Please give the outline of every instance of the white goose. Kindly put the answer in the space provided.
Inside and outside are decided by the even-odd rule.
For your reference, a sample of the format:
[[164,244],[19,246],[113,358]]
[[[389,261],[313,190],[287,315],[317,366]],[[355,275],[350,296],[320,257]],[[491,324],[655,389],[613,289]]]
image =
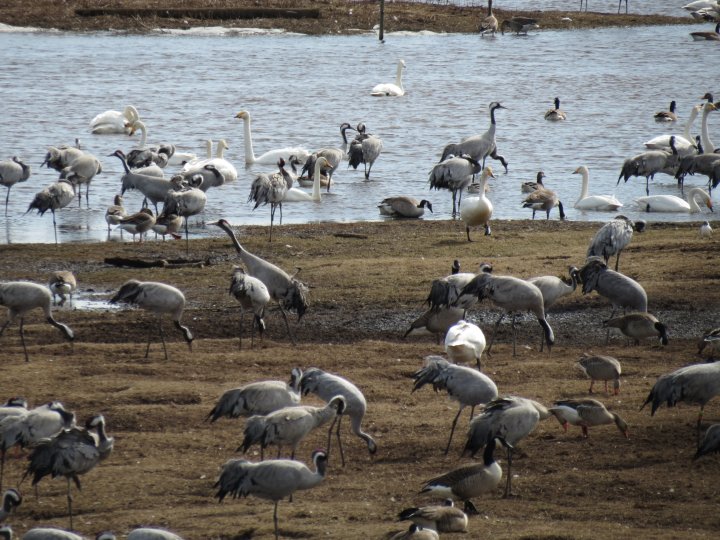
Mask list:
[[402,84],[402,73],[405,67],[405,63],[403,59],[398,60],[396,78],[395,83],[382,83],[375,86],[371,91],[371,95],[376,97],[389,96],[397,97],[405,95],[405,91]]
[[574,208],[581,210],[610,211],[615,211],[624,205],[613,196],[607,195],[588,195],[589,177],[589,169],[585,166],[579,166],[572,174],[582,174],[582,187],[580,196],[574,205]]
[[225,182],[235,181],[238,177],[237,169],[228,160],[224,158],[224,150],[229,148],[225,139],[222,139],[217,143],[216,156],[212,158],[212,140],[206,140],[209,151],[209,157],[204,159],[194,159],[184,164],[183,170],[188,172],[202,170],[206,165],[211,164],[215,166],[220,172],[224,176]]
[[657,195],[635,198],[636,202],[641,209],[650,212],[673,212],[698,213],[702,210],[697,203],[696,197],[700,197],[705,205],[713,212],[712,200],[708,193],[700,188],[696,187],[689,190],[686,196],[686,200],[673,195]]
[[251,131],[251,117],[249,112],[242,110],[235,117],[244,120],[244,136],[245,158],[245,163],[249,165],[256,164],[275,165],[280,157],[289,162],[290,156],[295,155],[303,164],[310,154],[308,150],[300,147],[288,147],[269,151],[257,157],[254,155]]
[[[466,225],[467,240],[471,242],[470,235],[470,226],[484,225],[485,235],[490,235],[491,233],[489,222],[493,212],[493,206],[490,200],[486,197],[485,192],[486,182],[489,177],[495,178],[491,166],[486,166],[482,173],[479,184],[473,184],[468,187],[468,192],[474,194],[465,197],[460,204],[460,217]],[[474,190],[470,191],[471,187]]]
[[90,129],[93,134],[129,134],[131,130],[131,126],[135,121],[139,120],[139,114],[136,108],[131,105],[127,105],[122,112],[113,110],[106,111],[95,116],[90,123]]

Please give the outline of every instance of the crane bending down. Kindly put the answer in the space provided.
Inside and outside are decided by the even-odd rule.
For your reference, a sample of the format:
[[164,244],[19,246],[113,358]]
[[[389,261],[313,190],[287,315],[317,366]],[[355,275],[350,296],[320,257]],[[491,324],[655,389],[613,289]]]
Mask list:
[[297,343],[290,328],[285,309],[293,310],[297,312],[299,320],[307,310],[307,287],[302,283],[275,265],[245,250],[237,239],[229,223],[223,219],[213,223],[225,231],[230,237],[240,257],[247,268],[248,274],[259,279],[265,284],[272,299],[277,302],[286,325],[287,330],[293,344]]
[[[137,280],[131,279],[122,286],[109,302],[113,304],[123,302],[132,304],[158,315],[158,325],[166,360],[168,360],[168,355],[162,327],[162,315],[170,314],[176,327],[182,332],[191,352],[192,350],[193,335],[187,326],[180,324],[185,305],[185,298],[182,292],[176,288],[166,284],[157,282],[141,282]],[[145,359],[149,355],[151,336],[149,331]]]

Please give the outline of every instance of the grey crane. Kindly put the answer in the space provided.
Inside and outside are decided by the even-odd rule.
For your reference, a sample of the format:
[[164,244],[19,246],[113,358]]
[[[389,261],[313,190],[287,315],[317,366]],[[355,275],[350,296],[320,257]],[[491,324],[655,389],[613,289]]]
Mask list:
[[299,390],[299,383],[303,372],[298,368],[294,368],[291,373],[291,379],[289,384],[282,381],[270,380],[254,382],[240,387],[231,389],[224,392],[206,418],[212,422],[222,417],[235,418],[242,416],[265,415],[282,408],[299,404],[301,398]]
[[390,536],[388,540],[439,540],[439,534],[433,529],[424,527],[415,523],[412,523],[407,530],[401,531]]
[[675,136],[670,136],[670,151],[660,149],[652,150],[648,150],[625,160],[618,178],[617,183],[618,185],[623,178],[626,183],[630,177],[635,176],[639,177],[644,176],[646,179],[646,194],[649,195],[649,181],[658,173],[664,173],[672,176],[676,175],[680,161],[675,144]]
[[0,523],[4,522],[15,508],[19,506],[22,502],[22,496],[16,489],[10,488],[3,493],[2,498],[2,502],[0,506]]
[[693,458],[695,460],[707,454],[720,452],[720,424],[712,424],[706,431],[701,441]]
[[68,166],[77,158],[83,155],[84,151],[79,148],[79,143],[75,147],[71,146],[63,145],[59,147],[53,146],[48,147],[48,151],[43,162],[42,162],[41,167],[44,165],[59,172]]
[[[165,529],[150,527],[142,527],[131,530],[128,534],[126,539],[130,540],[184,540],[178,535]],[[95,540],[117,540],[117,537],[112,532],[106,531],[98,534],[95,538]]]
[[517,443],[532,433],[541,420],[545,420],[552,415],[545,406],[534,400],[516,396],[505,396],[490,401],[485,407],[482,413],[472,420],[468,429],[467,439],[462,455],[469,453],[472,457],[491,440],[499,437],[507,442],[508,471],[504,497],[512,496],[512,471],[512,455]]
[[67,270],[59,270],[51,273],[48,283],[48,287],[53,295],[53,301],[57,295],[60,299],[59,305],[62,306],[67,299],[66,295],[70,298],[70,302],[72,306],[72,295],[77,287],[77,282],[76,278],[72,272]]
[[537,19],[526,17],[516,16],[509,19],[503,20],[500,26],[501,34],[506,30],[513,32],[517,35],[527,35],[529,30],[538,29]]
[[[96,175],[102,173],[102,165],[98,159],[90,153],[85,152],[75,159],[66,167],[60,171],[60,178],[69,180],[76,186],[86,185],[86,206],[89,206],[89,187],[91,182]],[[79,206],[81,206],[81,187],[77,187],[77,193]]]
[[445,389],[450,398],[458,402],[459,408],[452,423],[450,434],[444,453],[448,454],[455,428],[461,413],[467,406],[471,407],[470,418],[471,420],[476,406],[487,403],[496,398],[498,394],[496,385],[491,378],[478,370],[469,367],[452,364],[443,358],[431,355],[425,358],[424,367],[412,374],[414,381],[413,392],[428,384],[432,384],[434,391]]
[[668,345],[667,327],[653,315],[646,312],[635,312],[626,314],[620,317],[616,317],[605,321],[604,325],[609,328],[617,328],[627,337],[635,340],[635,344],[639,346],[639,340],[650,337],[656,337],[660,338],[662,345]]
[[462,200],[462,193],[470,184],[475,174],[479,173],[482,169],[480,162],[472,157],[468,154],[460,154],[458,155],[449,155],[436,164],[430,172],[429,179],[430,188],[435,190],[446,189],[451,192],[453,204],[452,216],[455,217],[458,211],[459,205]]
[[460,143],[451,143],[445,146],[442,153],[440,161],[443,161],[452,155],[459,156],[464,154],[468,155],[476,161],[481,162],[481,169],[484,168],[486,158],[489,157],[501,161],[507,174],[507,162],[502,155],[497,154],[496,137],[495,138],[496,128],[495,111],[498,109],[507,109],[498,102],[493,101],[489,104],[490,120],[490,125],[487,131],[482,134],[472,136],[462,139]]
[[5,205],[5,214],[7,215],[9,197],[11,188],[17,183],[24,182],[28,179],[31,173],[30,167],[24,163],[15,156],[10,160],[6,160],[0,161],[0,185],[6,186],[7,190]]
[[[332,178],[335,171],[336,171],[346,154],[341,148],[323,148],[310,155],[303,165],[300,175],[305,176],[309,179],[311,179],[315,169],[315,162],[319,157],[323,157],[327,160],[329,167],[324,172],[327,176],[327,192],[329,192],[332,184]],[[348,126],[344,129],[353,129],[346,123],[342,126]],[[347,143],[345,134],[342,132],[346,143]]]
[[280,171],[275,173],[268,174],[264,173],[260,174],[253,180],[247,202],[254,202],[253,210],[257,209],[260,205],[270,205],[270,230],[269,241],[272,242],[272,228],[276,211],[279,207],[280,213],[280,222],[282,225],[282,203],[288,191],[291,187],[282,173],[284,170],[284,161],[281,157],[277,164]]
[[546,315],[549,308],[551,307],[561,299],[573,293],[576,289],[580,278],[578,269],[574,266],[568,266],[569,281],[560,277],[547,275],[529,278],[527,281],[533,284],[540,289],[543,299],[544,307]]
[[164,202],[169,192],[173,189],[173,185],[170,181],[160,177],[149,175],[139,173],[131,170],[127,162],[125,154],[121,150],[117,150],[111,155],[119,158],[122,164],[125,172],[121,179],[121,195],[124,195],[126,191],[136,189],[143,193],[145,199],[150,201],[154,205],[156,215],[158,212],[158,203]]
[[297,311],[298,321],[306,311],[308,306],[306,297],[307,293],[307,287],[299,281],[275,265],[245,250],[237,239],[229,223],[225,219],[210,224],[216,225],[225,231],[230,237],[240,257],[247,268],[248,274],[261,280],[266,286],[272,299],[278,303],[281,313],[285,322],[286,328],[293,344],[295,344],[295,338],[290,328],[285,309]]
[[698,343],[698,355],[703,355],[703,353],[708,346],[710,347],[710,355],[706,358],[709,360],[714,360],[715,356],[715,350],[717,345],[720,340],[720,328],[716,328],[708,330],[704,333],[701,339]]
[[651,406],[651,417],[656,411],[663,403],[672,408],[679,402],[701,405],[697,421],[697,437],[700,438],[700,428],[705,405],[713,398],[720,393],[720,362],[696,364],[683,367],[668,374],[661,375],[656,381],[640,409],[641,411],[649,402]]
[[549,351],[554,343],[554,334],[552,329],[545,317],[545,310],[542,292],[537,286],[522,279],[511,276],[496,276],[492,274],[483,272],[474,277],[464,288],[461,292],[461,296],[468,295],[474,295],[480,300],[488,298],[503,311],[495,325],[494,331],[487,348],[489,354],[500,323],[508,313],[512,313],[513,351],[513,357],[516,353],[516,338],[515,319],[517,311],[530,311],[535,315],[542,329],[544,339]]
[[231,459],[224,464],[219,478],[214,487],[218,488],[217,496],[220,503],[229,493],[233,498],[253,496],[273,501],[274,505],[273,521],[275,538],[279,538],[277,509],[279,501],[284,498],[292,495],[295,491],[311,489],[321,483],[326,476],[327,464],[327,454],[321,450],[315,450],[311,456],[316,470],[312,472],[305,464],[292,460],[272,460],[255,463],[242,459]]
[[505,447],[509,444],[500,438],[493,438],[486,442],[483,458],[483,463],[467,464],[427,481],[419,493],[428,493],[445,498],[452,497],[464,501],[464,510],[466,514],[478,515],[477,509],[470,499],[495,490],[501,482],[502,476],[502,470],[499,464],[494,460],[494,453],[498,439]]
[[51,211],[53,218],[53,222],[55,237],[55,243],[57,246],[57,229],[55,215],[56,211],[68,206],[73,199],[75,194],[75,185],[68,179],[61,179],[47,186],[35,195],[28,207],[27,213],[34,209],[42,216],[48,211]]
[[620,254],[629,244],[635,231],[642,233],[645,229],[647,223],[643,220],[639,220],[635,221],[623,215],[618,215],[599,229],[591,241],[587,251],[587,257],[597,256],[603,258],[606,264],[613,255],[616,255],[615,271],[618,271]]
[[205,208],[207,197],[203,190],[196,188],[182,188],[180,184],[182,177],[177,176],[170,179],[174,189],[168,191],[164,203],[163,210],[160,217],[165,217],[173,214],[184,218],[186,245],[186,255],[189,255],[189,236],[188,225],[189,217],[202,213]]
[[0,305],[8,308],[8,318],[6,322],[0,329],[0,338],[8,326],[20,317],[20,335],[26,362],[29,360],[24,334],[24,321],[26,314],[34,309],[38,308],[44,311],[46,321],[60,331],[71,342],[74,338],[74,333],[68,326],[57,321],[53,317],[51,311],[52,296],[48,288],[34,283],[17,281],[0,283]]
[[208,163],[199,168],[193,169],[179,173],[182,178],[187,181],[193,180],[193,183],[197,183],[196,187],[206,193],[210,188],[223,186],[226,181],[226,177],[216,165],[212,163]]
[[616,358],[605,355],[592,355],[585,353],[577,362],[580,369],[592,380],[588,392],[592,395],[594,382],[598,380],[603,380],[605,385],[605,392],[608,393],[608,380],[613,380],[613,393],[618,396],[620,388],[620,376],[622,372],[621,364]]
[[448,330],[465,316],[465,309],[451,306],[430,308],[413,321],[408,329],[403,336],[404,339],[413,332],[424,329],[428,332],[435,335],[439,344],[441,338],[444,338]]
[[[329,435],[336,423],[336,436],[340,452],[342,467],[346,466],[340,434],[342,416],[349,416],[352,431],[367,444],[368,451],[373,456],[377,451],[377,445],[374,439],[360,428],[367,409],[367,402],[361,390],[354,384],[343,377],[326,372],[318,368],[312,367],[302,373],[299,382],[300,391],[303,396],[312,393],[327,402],[339,395],[345,399],[345,405],[341,416],[330,426]],[[328,445],[328,456],[331,450]]]
[[[345,406],[345,397],[338,395],[328,401],[325,407],[298,405],[287,407],[274,411],[263,417],[252,417],[248,420],[244,433],[244,439],[237,451],[247,452],[250,447],[256,444],[261,444],[261,459],[264,459],[264,450],[267,446],[274,445],[278,447],[278,459],[283,446],[291,446],[291,454],[290,459],[295,459],[295,455],[298,444],[313,430],[332,420],[334,424],[338,417],[343,414]],[[332,429],[328,433],[329,440]]]
[[547,110],[544,114],[544,119],[551,121],[561,121],[566,120],[567,116],[565,112],[560,109],[560,101],[559,97],[554,97],[554,108]]
[[[76,427],[65,429],[52,438],[40,441],[30,454],[28,467],[23,478],[29,475],[33,478],[32,485],[36,485],[43,478],[48,475],[52,477],[63,476],[67,479],[67,497],[70,528],[73,528],[71,485],[72,479],[78,490],[82,489],[79,477],[93,469],[111,453],[114,445],[114,439],[107,436],[105,429],[105,418],[101,415],[97,415],[88,419],[85,429]],[[94,429],[98,435],[91,433]]]
[[467,532],[468,518],[464,511],[459,508],[455,507],[452,499],[446,499],[442,505],[432,505],[428,506],[407,508],[401,511],[398,515],[399,521],[403,521],[408,520],[419,526],[439,532]]
[[19,416],[25,414],[28,409],[28,403],[26,399],[18,396],[10,397],[3,405],[0,405],[0,421],[9,416]]
[[242,348],[242,329],[245,309],[250,309],[253,314],[253,320],[251,324],[251,349],[254,343],[255,326],[257,326],[261,340],[266,327],[263,318],[265,309],[271,298],[267,288],[263,282],[257,278],[248,275],[242,267],[235,266],[231,280],[229,292],[240,304],[241,308],[240,319],[240,325],[239,348]]
[[133,241],[135,241],[135,235],[138,234],[140,243],[143,241],[143,237],[147,231],[151,230],[156,223],[156,218],[150,208],[146,207],[140,210],[139,212],[119,218],[119,229],[127,231],[133,235]]
[[418,218],[423,215],[426,207],[431,213],[433,212],[431,202],[425,199],[419,200],[413,197],[403,196],[384,198],[378,206],[381,215],[399,218]]
[[373,165],[382,151],[383,143],[381,139],[373,134],[366,133],[366,128],[365,124],[361,122],[357,126],[356,130],[358,134],[350,144],[348,151],[348,159],[349,165],[356,169],[362,163],[364,166],[365,179],[369,179],[370,173]]
[[477,274],[465,272],[454,272],[447,276],[433,280],[431,284],[431,288],[426,301],[431,309],[437,309],[445,307],[457,307],[465,311],[477,303],[477,296],[472,294],[462,294],[463,289],[478,275],[492,273],[492,265],[485,263],[480,263]]
[[604,404],[594,399],[588,398],[578,399],[557,400],[549,409],[566,431],[569,424],[580,426],[584,438],[588,438],[588,428],[590,427],[614,423],[623,435],[627,438],[629,437],[627,424],[620,416],[615,413],[608,411]]
[[[170,315],[176,328],[181,331],[190,351],[192,351],[193,334],[188,327],[180,324],[185,306],[185,295],[175,287],[159,282],[143,282],[133,279],[124,283],[117,292],[110,300],[111,304],[122,302],[135,305],[158,316],[158,327],[163,345],[166,360],[169,360],[162,327],[162,315]],[[152,327],[150,326],[145,358],[149,355]]]

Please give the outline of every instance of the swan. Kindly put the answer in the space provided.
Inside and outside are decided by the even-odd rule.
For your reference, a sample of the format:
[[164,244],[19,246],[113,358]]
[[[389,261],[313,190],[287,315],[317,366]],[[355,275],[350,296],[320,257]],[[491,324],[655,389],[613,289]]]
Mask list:
[[[697,148],[690,133],[691,128],[695,120],[703,107],[702,105],[694,105],[684,127],[683,135],[675,135],[675,146],[680,158],[697,153]],[[649,149],[659,149],[664,150],[670,148],[670,138],[674,135],[668,134],[655,137],[644,143],[645,147]]]
[[113,110],[106,111],[95,116],[90,123],[90,129],[92,134],[130,134],[132,124],[139,119],[139,114],[136,108],[131,105],[127,105],[122,112]]
[[212,157],[212,140],[207,140],[209,158],[200,159],[194,159],[186,163],[183,167],[182,172],[193,172],[203,168],[209,164],[214,165],[224,177],[226,182],[235,181],[239,177],[236,168],[229,161],[224,158],[224,150],[229,148],[225,139],[222,139],[217,143],[216,156]]
[[468,187],[468,192],[473,194],[464,198],[460,204],[460,217],[465,222],[468,241],[472,241],[470,238],[470,226],[484,225],[485,235],[491,235],[491,231],[489,222],[493,212],[493,206],[490,200],[486,197],[485,192],[486,182],[489,177],[495,178],[491,167],[487,166],[482,172],[479,184],[473,184]]
[[310,154],[308,150],[298,147],[288,147],[269,151],[257,157],[254,155],[252,142],[251,127],[251,117],[249,112],[242,110],[234,118],[241,118],[244,122],[245,163],[248,165],[256,164],[266,164],[264,165],[276,164],[279,158],[283,158],[288,161],[291,155],[295,155],[303,164]]
[[703,106],[703,112],[701,122],[701,141],[706,153],[713,153],[716,147],[710,139],[707,118],[710,112],[718,109],[713,102],[708,101]]
[[689,190],[686,196],[686,200],[673,195],[658,195],[641,197],[634,200],[640,208],[648,212],[673,212],[696,213],[700,212],[701,208],[697,205],[696,197],[700,197],[705,205],[713,212],[713,209],[711,197],[702,188],[696,187]]
[[398,60],[396,78],[395,83],[382,83],[375,86],[372,90],[371,95],[376,97],[389,96],[403,96],[405,93],[402,83],[402,72],[406,65],[403,59]]
[[589,175],[589,169],[585,166],[579,166],[572,174],[582,174],[582,188],[580,196],[574,205],[574,208],[581,210],[610,211],[614,211],[623,206],[623,204],[613,196],[605,195],[588,195]]
[[312,195],[298,188],[294,188],[290,187],[287,191],[282,201],[283,202],[304,202],[308,201],[321,202],[321,196],[320,186],[321,182],[321,169],[330,167],[330,165],[326,158],[320,157],[315,161],[314,176]]
[[[180,152],[174,150],[167,161],[166,165],[180,166],[187,162],[197,158],[196,154],[188,152]],[[147,127],[145,123],[139,120],[137,120],[132,123],[131,130],[131,136],[137,130],[141,131],[141,140],[138,148],[143,149],[147,148],[156,151],[158,147],[154,146],[147,147]]]

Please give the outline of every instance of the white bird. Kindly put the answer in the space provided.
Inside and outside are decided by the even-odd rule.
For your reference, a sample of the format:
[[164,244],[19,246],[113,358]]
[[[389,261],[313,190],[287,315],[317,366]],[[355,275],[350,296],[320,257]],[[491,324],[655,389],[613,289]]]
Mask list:
[[[209,164],[214,165],[222,175],[227,183],[237,180],[238,176],[237,170],[234,165],[224,158],[224,150],[230,148],[224,138],[217,142],[216,154],[215,158],[210,155],[207,158],[190,160],[184,164],[182,169],[183,173],[191,173],[199,171]],[[211,155],[212,141],[208,140],[210,152]]]
[[5,306],[8,310],[8,319],[0,330],[0,337],[7,327],[19,317],[20,321],[20,335],[26,361],[29,361],[24,334],[24,320],[27,313],[32,310],[38,308],[43,310],[47,322],[58,329],[71,342],[74,338],[74,333],[68,326],[57,321],[53,317],[51,311],[52,296],[49,289],[41,285],[29,282],[21,282],[10,282],[0,283],[0,306]]
[[652,212],[670,212],[695,213],[702,212],[695,198],[700,198],[706,207],[713,211],[712,199],[702,188],[694,187],[688,191],[685,200],[674,195],[656,195],[636,198],[635,202],[643,211]]
[[[41,440],[35,447],[29,457],[29,463],[24,476],[32,475],[32,485],[35,486],[43,477],[48,476],[54,477],[63,476],[67,479],[67,493],[68,511],[71,530],[73,526],[72,502],[71,489],[71,479],[80,491],[81,487],[79,476],[87,473],[109,456],[113,449],[115,439],[107,436],[105,429],[105,418],[101,415],[96,415],[87,421],[85,429],[76,427],[63,430],[52,438]],[[97,434],[91,432],[96,429]]]
[[566,120],[567,116],[565,112],[560,109],[560,100],[557,96],[554,99],[554,108],[547,110],[544,115],[544,119],[551,121],[561,121]]
[[405,93],[402,82],[402,74],[406,66],[404,60],[400,59],[397,64],[396,78],[395,83],[382,83],[374,86],[371,92],[371,95],[376,97],[387,96],[392,96],[396,97],[403,96]]
[[[124,283],[118,291],[110,300],[111,304],[122,302],[135,305],[158,316],[158,327],[163,345],[166,361],[168,356],[162,328],[162,315],[170,315],[176,328],[180,330],[191,352],[193,336],[188,327],[181,324],[181,320],[185,305],[185,297],[180,290],[164,283],[156,282],[142,282],[132,279]],[[145,359],[149,356],[151,332],[149,332]]]
[[622,215],[618,215],[599,229],[591,241],[587,251],[586,257],[597,256],[604,258],[606,264],[613,255],[616,255],[615,271],[618,271],[620,254],[629,244],[633,236],[634,231],[643,232],[646,224],[644,220],[640,220],[634,221]]
[[239,302],[241,307],[240,320],[240,329],[239,346],[242,347],[242,331],[244,314],[244,310],[248,309],[252,310],[253,316],[253,320],[251,324],[251,349],[254,341],[255,326],[257,325],[261,340],[266,327],[263,319],[265,308],[271,299],[268,289],[262,281],[256,278],[246,274],[242,267],[235,266],[232,278],[229,292]]
[[206,418],[209,422],[214,422],[221,417],[236,418],[240,416],[266,415],[281,408],[293,406],[300,403],[299,382],[303,372],[297,367],[292,370],[290,384],[276,380],[258,381],[224,392]]
[[620,416],[607,410],[607,408],[599,401],[589,398],[577,399],[558,400],[548,409],[558,420],[566,432],[568,424],[580,426],[584,438],[588,438],[588,428],[590,427],[614,423],[623,435],[628,439],[628,425]]
[[310,154],[306,149],[299,147],[288,147],[269,151],[256,157],[253,151],[253,146],[251,130],[251,117],[249,111],[240,111],[235,117],[243,120],[244,124],[244,134],[245,162],[247,165],[258,164],[271,165],[276,163],[281,156],[286,160],[290,160],[290,156],[295,155],[302,163],[306,160]]
[[450,360],[456,364],[463,363],[476,362],[479,371],[481,368],[481,356],[486,346],[486,339],[481,329],[476,325],[465,320],[461,320],[449,328],[445,337],[445,350]]
[[56,182],[47,186],[42,190],[36,194],[33,200],[30,204],[26,213],[35,208],[41,216],[49,210],[52,213],[55,236],[55,242],[57,245],[57,230],[55,216],[55,212],[60,209],[67,207],[73,199],[75,194],[75,185],[70,181],[66,179],[61,179]]
[[574,205],[574,208],[581,210],[610,211],[614,211],[623,206],[623,204],[613,196],[605,195],[588,195],[589,175],[589,169],[585,166],[580,166],[575,170],[573,174],[582,174],[582,186],[580,196]]
[[280,500],[291,495],[296,491],[310,489],[320,484],[326,475],[327,465],[327,454],[321,450],[315,450],[312,455],[312,460],[315,466],[315,471],[311,471],[305,464],[292,460],[271,460],[254,463],[241,459],[231,459],[223,465],[220,477],[214,486],[218,488],[217,496],[220,503],[228,494],[235,498],[253,496],[273,501],[274,505],[273,517],[275,538],[279,539],[277,508]]
[[114,110],[108,110],[95,116],[90,122],[90,131],[94,134],[130,134],[131,130],[131,125],[136,121],[140,119],[137,109],[131,105],[127,105],[122,112]]
[[[331,166],[328,160],[324,156],[320,156],[315,159],[313,166],[313,176],[312,193],[310,194],[298,188],[289,186],[283,198],[283,202],[321,202],[321,194],[322,170]],[[280,174],[282,174],[287,184],[291,183],[283,166],[280,166]]]
[[708,221],[704,221],[700,228],[699,233],[700,237],[704,238],[708,238],[712,236],[712,229]]
[[5,214],[7,215],[8,202],[11,188],[17,183],[24,182],[28,179],[31,173],[31,168],[16,157],[13,157],[12,160],[6,160],[0,161],[0,185],[6,186],[7,190],[5,205]]
[[398,515],[399,521],[408,520],[424,528],[439,532],[467,532],[468,518],[466,514],[460,509],[455,507],[452,499],[446,499],[442,505],[435,505],[429,506],[408,508],[401,511]]
[[468,241],[472,241],[470,237],[470,227],[483,225],[486,237],[491,235],[490,221],[493,211],[493,207],[492,202],[486,197],[485,190],[487,181],[490,177],[495,178],[491,166],[486,166],[483,171],[479,183],[468,186],[468,194],[460,204],[460,218],[465,223],[466,229],[466,233]]
[[76,278],[71,271],[60,270],[52,272],[48,282],[48,286],[53,296],[53,300],[55,300],[55,296],[59,296],[60,300],[59,305],[63,306],[66,300],[66,295],[69,296],[71,305],[72,305],[72,294],[77,289],[77,283]]
[[407,530],[401,531],[390,536],[389,535],[389,540],[439,540],[439,534],[433,529],[424,527],[415,523],[412,523]]
[[418,218],[423,216],[426,207],[432,214],[432,205],[430,201],[424,199],[420,200],[413,197],[403,196],[384,198],[378,206],[381,215],[398,218]]
[[424,367],[413,374],[414,384],[412,393],[430,383],[435,390],[445,389],[449,397],[459,403],[459,409],[452,423],[449,439],[445,451],[446,456],[448,453],[456,425],[462,411],[467,406],[471,407],[470,419],[472,419],[476,406],[487,403],[496,398],[498,394],[496,385],[491,378],[478,370],[468,367],[452,364],[441,357],[432,355],[425,358]]

